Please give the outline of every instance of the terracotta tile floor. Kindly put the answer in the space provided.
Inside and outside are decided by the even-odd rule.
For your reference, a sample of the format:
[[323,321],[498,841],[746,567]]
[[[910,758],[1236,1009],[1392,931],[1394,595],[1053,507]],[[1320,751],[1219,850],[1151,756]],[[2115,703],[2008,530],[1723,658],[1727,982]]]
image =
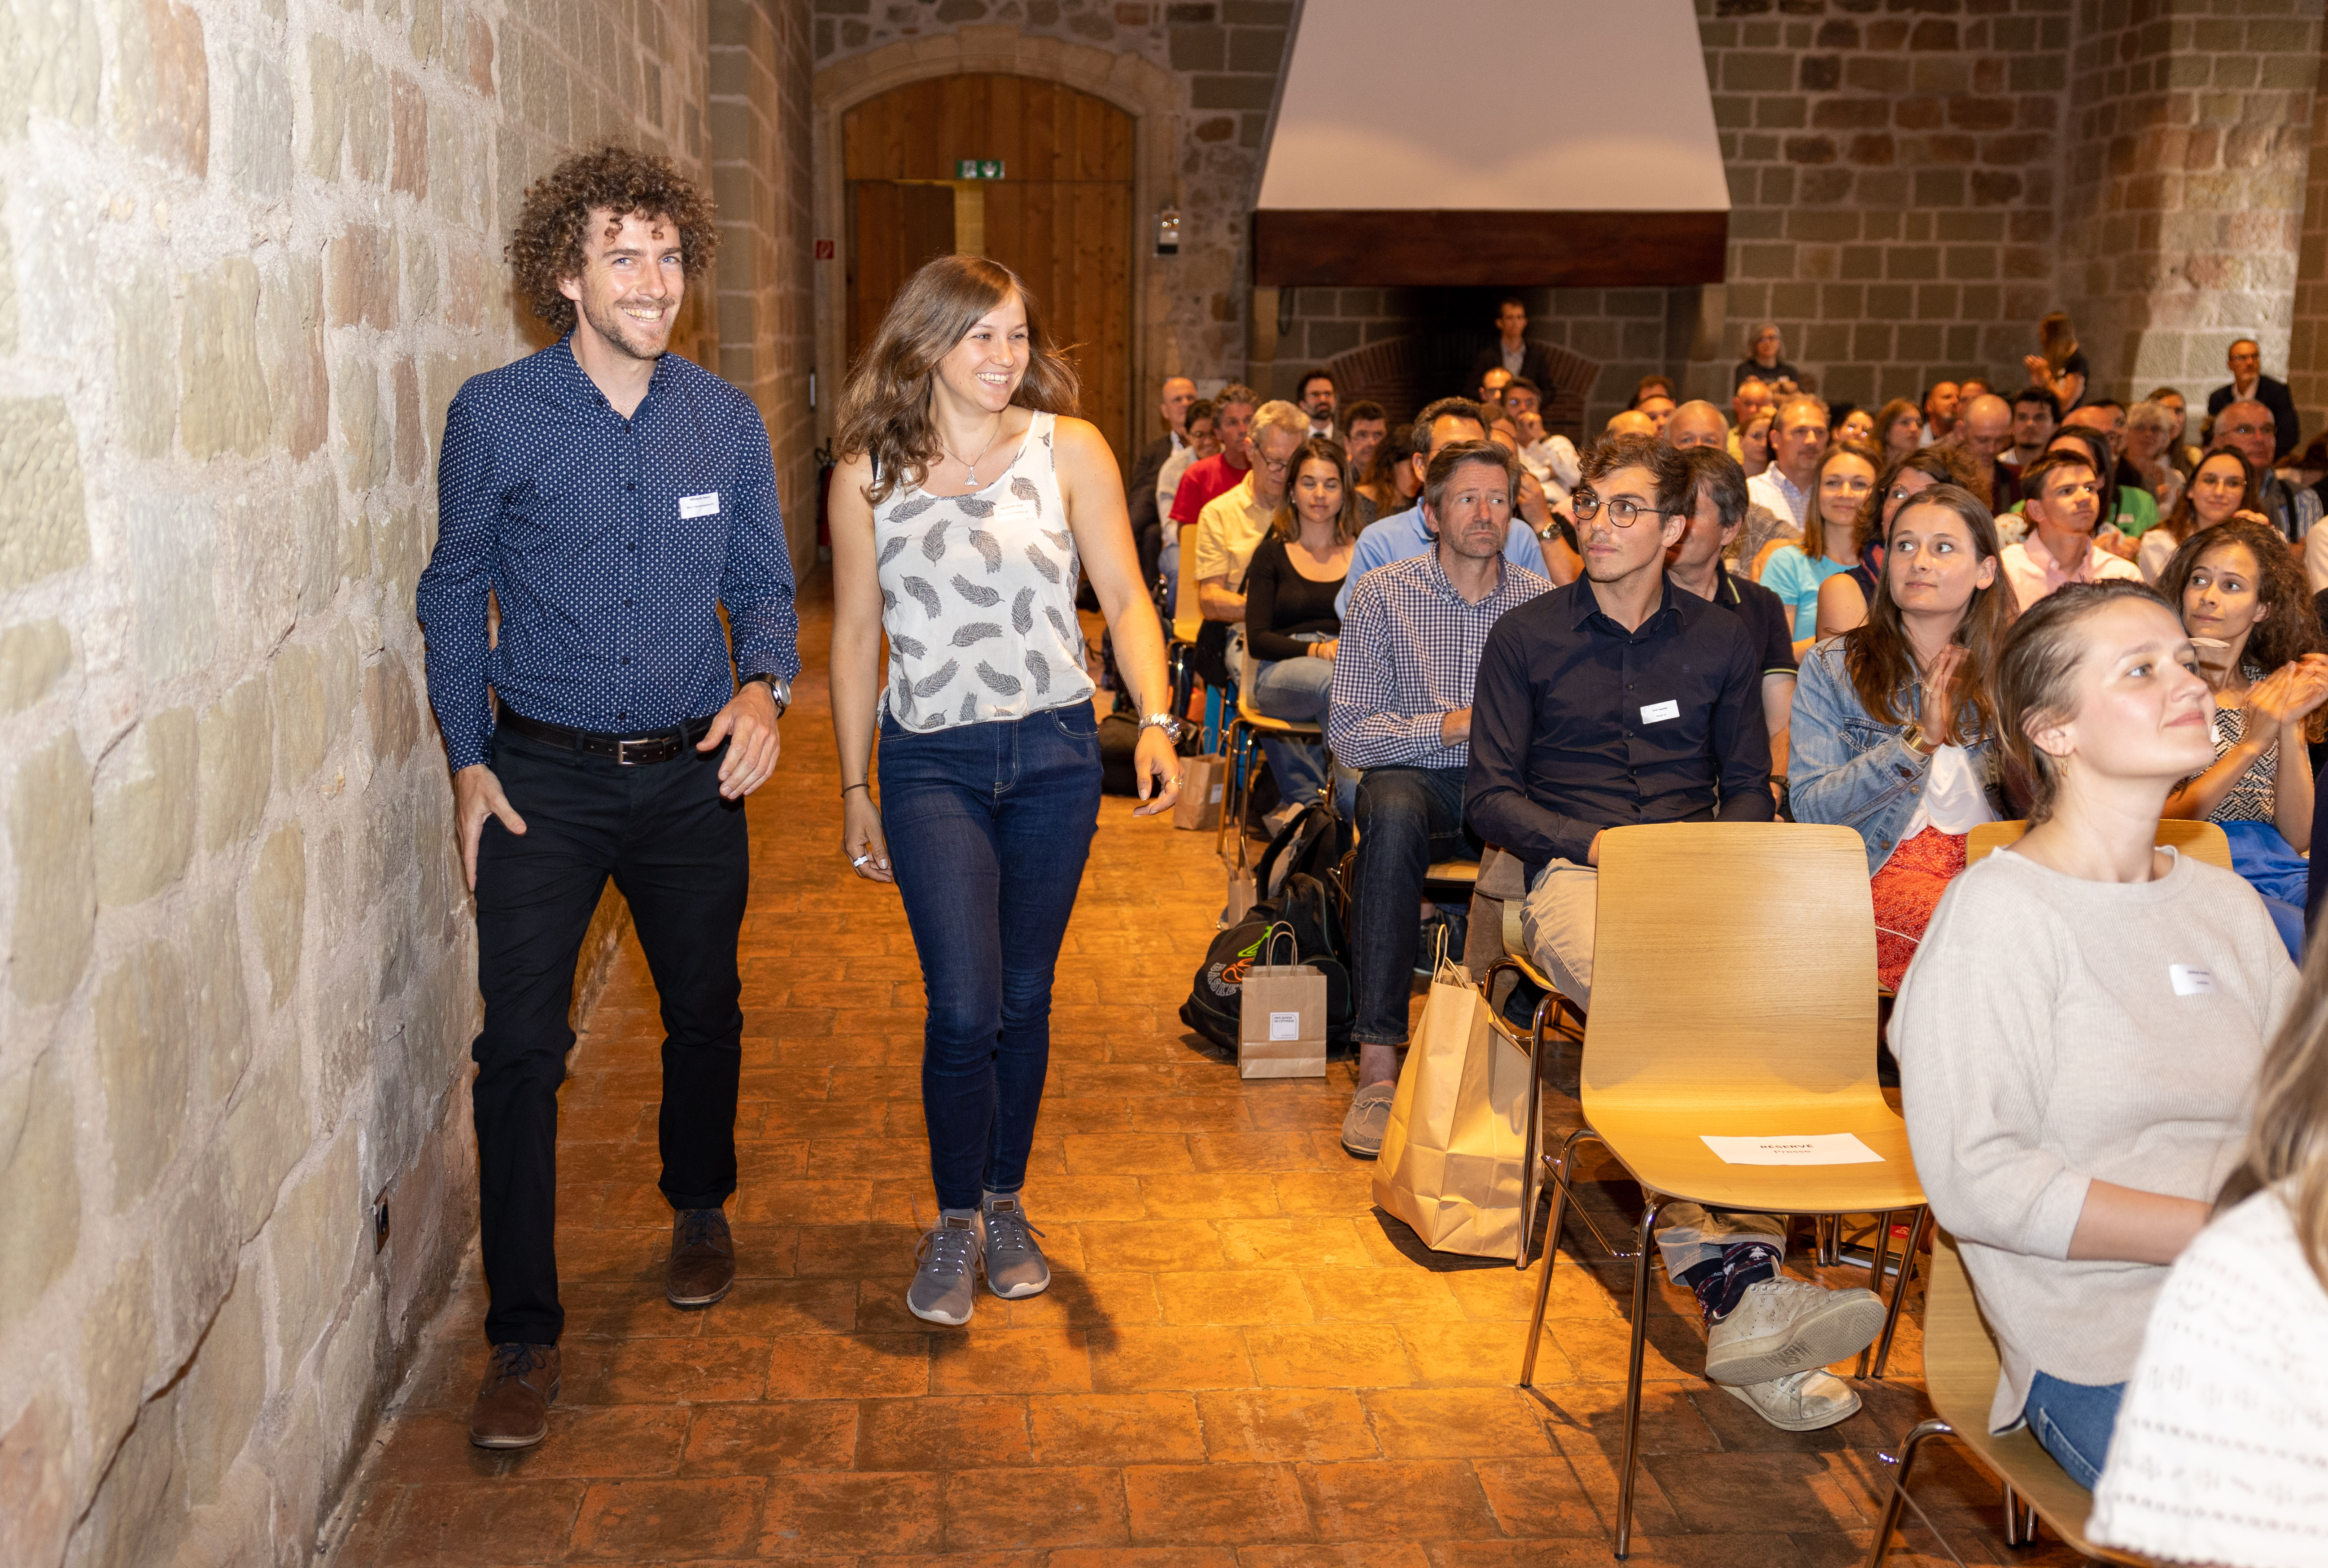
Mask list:
[[[1110,798],[1058,972],[1053,1065],[1027,1196],[1056,1273],[1047,1295],[1010,1304],[986,1297],[968,1329],[936,1330],[904,1310],[917,1227],[932,1216],[918,1093],[923,995],[895,895],[853,880],[838,850],[837,768],[821,676],[827,617],[811,602],[802,643],[809,660],[776,782],[751,803],[755,880],[743,940],[746,1011],[736,1289],[709,1311],[674,1310],[660,1293],[670,1216],[654,1186],[658,1032],[652,986],[634,944],[577,1049],[563,1103],[559,1253],[568,1313],[563,1389],[547,1443],[521,1456],[489,1456],[465,1442],[466,1408],[485,1359],[474,1260],[380,1432],[326,1562],[372,1564],[950,1563],[1055,1568],[1475,1568],[1609,1561],[1630,1278],[1571,1224],[1539,1367],[1545,1404],[1514,1387],[1533,1282],[1506,1265],[1430,1253],[1370,1203],[1370,1171],[1338,1146],[1351,1067],[1318,1081],[1243,1083],[1176,1019],[1223,896],[1210,835],[1172,831]],[[1841,1565],[1864,1558],[1890,1448],[1925,1413],[1914,1320],[1904,1323],[1887,1384],[1861,1383],[1864,1410],[1828,1432],[1779,1433],[1700,1376],[1703,1337],[1685,1291],[1654,1302],[1634,1563]],[[2075,1562],[2059,1546],[2006,1554],[1995,1487],[1941,1441],[1928,1447],[1918,1493],[1968,1563]],[[1912,1524],[1892,1562],[1940,1563],[1930,1533]],[[1593,1189],[1607,1228],[1633,1197],[1614,1179]]]

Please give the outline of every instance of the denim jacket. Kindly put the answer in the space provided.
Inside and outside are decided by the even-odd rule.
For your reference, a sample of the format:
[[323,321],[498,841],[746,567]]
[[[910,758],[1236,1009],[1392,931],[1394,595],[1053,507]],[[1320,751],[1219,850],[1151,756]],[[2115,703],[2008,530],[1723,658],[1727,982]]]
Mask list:
[[[1791,813],[1798,822],[1847,825],[1863,835],[1872,876],[1884,864],[1917,812],[1932,760],[1904,744],[1909,721],[1920,708],[1920,681],[1910,680],[1893,697],[1894,711],[1909,717],[1891,725],[1880,723],[1864,708],[1845,670],[1843,638],[1835,636],[1818,643],[1802,662],[1795,693],[1788,735],[1788,782]],[[1998,777],[1998,759],[1994,741],[1985,737],[1960,742],[2000,817],[2008,814]]]

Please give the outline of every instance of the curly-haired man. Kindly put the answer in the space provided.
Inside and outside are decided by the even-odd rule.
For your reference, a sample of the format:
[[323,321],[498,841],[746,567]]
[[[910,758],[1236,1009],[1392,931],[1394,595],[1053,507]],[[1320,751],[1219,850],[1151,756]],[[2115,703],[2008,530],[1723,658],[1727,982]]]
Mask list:
[[[674,1306],[706,1307],[727,1293],[736,1263],[723,1206],[737,1186],[734,1128],[741,1054],[737,942],[749,859],[742,800],[770,776],[798,660],[793,590],[765,425],[742,392],[666,349],[690,280],[701,275],[715,249],[710,202],[663,158],[605,146],[568,159],[530,190],[508,250],[520,296],[564,336],[551,347],[467,381],[449,407],[440,459],[438,542],[418,591],[430,691],[452,769],[456,837],[475,901],[483,1022],[473,1048],[488,1338],[494,1350],[470,1428],[479,1447],[520,1449],[541,1441],[559,1385],[561,1318],[553,1243],[557,1093],[575,1037],[566,1022],[579,947],[609,876],[626,898],[662,1005],[662,1189],[676,1212],[666,1291]],[[487,594],[501,610],[498,641],[487,637]]]

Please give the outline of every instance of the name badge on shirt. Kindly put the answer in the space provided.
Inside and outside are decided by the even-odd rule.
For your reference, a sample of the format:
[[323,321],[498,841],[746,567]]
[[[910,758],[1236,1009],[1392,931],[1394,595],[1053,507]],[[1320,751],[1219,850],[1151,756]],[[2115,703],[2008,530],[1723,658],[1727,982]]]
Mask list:
[[693,495],[681,496],[679,502],[680,514],[683,520],[718,514],[720,511],[720,493],[715,491]]
[[1641,718],[1644,725],[1677,718],[1680,711],[1677,700],[1667,700],[1660,703],[1644,706],[1641,710]]
[[2213,993],[2218,988],[2210,970],[2202,967],[2184,964],[2169,964],[2169,975],[2173,990],[2177,996],[2192,996]]
[[1032,502],[1015,496],[998,503],[992,514],[992,521],[999,524],[1033,524],[1038,518]]

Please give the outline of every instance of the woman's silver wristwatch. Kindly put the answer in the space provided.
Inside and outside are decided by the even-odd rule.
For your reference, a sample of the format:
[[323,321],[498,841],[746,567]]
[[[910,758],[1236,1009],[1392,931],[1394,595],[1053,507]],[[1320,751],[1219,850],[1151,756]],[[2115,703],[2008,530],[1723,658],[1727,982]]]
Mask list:
[[1143,729],[1153,728],[1161,730],[1168,740],[1177,744],[1183,733],[1184,728],[1181,720],[1169,712],[1159,712],[1144,717],[1140,722],[1139,728]]

